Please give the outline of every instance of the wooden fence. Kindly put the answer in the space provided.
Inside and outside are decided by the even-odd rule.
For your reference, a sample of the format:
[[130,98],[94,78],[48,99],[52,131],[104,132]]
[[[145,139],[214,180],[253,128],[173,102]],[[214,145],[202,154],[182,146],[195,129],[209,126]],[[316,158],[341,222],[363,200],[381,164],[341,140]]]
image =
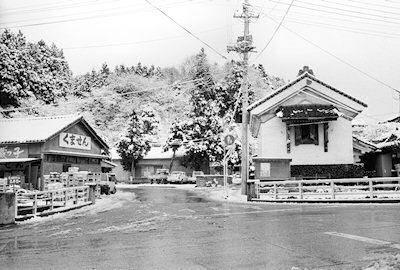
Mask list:
[[62,189],[46,191],[41,191],[25,193],[17,193],[17,213],[16,220],[24,219],[40,215],[40,216],[49,215],[56,212],[60,212],[84,206],[94,202],[95,192],[95,186],[80,186],[78,187],[64,188]]
[[283,181],[268,181],[262,182],[258,180],[249,182],[248,187],[248,199],[254,201],[318,201],[391,201],[400,201],[400,177],[389,177],[387,178],[361,178],[339,179]]

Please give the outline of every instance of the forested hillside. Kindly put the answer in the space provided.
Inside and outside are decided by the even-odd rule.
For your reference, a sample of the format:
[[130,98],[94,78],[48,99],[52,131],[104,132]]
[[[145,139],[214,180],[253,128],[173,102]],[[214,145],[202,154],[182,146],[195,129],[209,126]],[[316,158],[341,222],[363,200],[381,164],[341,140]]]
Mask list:
[[[182,64],[174,67],[156,67],[150,63],[138,63],[132,66],[120,65],[111,69],[105,62],[101,68],[82,75],[73,75],[61,50],[53,44],[49,46],[43,40],[36,43],[27,41],[21,32],[16,34],[6,30],[0,36],[0,66],[0,90],[2,117],[15,117],[21,115],[46,115],[80,113],[93,125],[111,146],[116,146],[128,127],[130,118],[133,111],[139,114],[149,108],[154,110],[155,117],[159,123],[159,127],[153,139],[164,145],[170,135],[171,125],[194,120],[197,116],[216,117],[222,121],[228,114],[233,112],[235,105],[238,113],[241,109],[241,103],[237,102],[243,70],[239,62],[229,62],[222,66],[208,62],[207,56],[204,50],[199,48],[199,54],[192,56],[188,56]],[[251,86],[250,91],[252,100],[259,98],[283,84],[282,80],[266,73],[263,65],[251,66],[249,73]],[[207,124],[201,128],[208,130]]]

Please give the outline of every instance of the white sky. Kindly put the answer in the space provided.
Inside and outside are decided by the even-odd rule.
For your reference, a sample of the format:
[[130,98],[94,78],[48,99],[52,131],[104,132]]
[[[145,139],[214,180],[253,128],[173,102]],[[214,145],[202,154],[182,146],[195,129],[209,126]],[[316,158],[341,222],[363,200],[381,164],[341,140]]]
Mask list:
[[[400,90],[400,0],[295,0],[282,26],[267,49],[253,62],[263,64],[268,73],[289,80],[293,80],[302,66],[307,65],[313,69],[316,77],[337,88],[367,103],[369,107],[363,114],[366,121],[386,120],[399,112],[398,94],[386,86],[366,76],[322,51],[321,48],[390,86]],[[139,61],[146,65],[154,65],[164,67],[178,65],[187,57],[196,53],[205,46],[143,0],[40,0],[36,1],[22,0],[0,0],[0,31],[7,27],[16,32],[20,28],[30,41],[37,41],[42,39],[63,49],[71,68],[75,74],[81,74],[100,67],[106,61],[112,69],[117,64],[134,65]],[[242,32],[242,21],[233,18],[234,11],[241,9],[241,0],[150,0],[182,25],[221,53],[226,55],[226,46],[233,43]],[[256,49],[259,53],[267,43],[292,0],[250,0],[255,14],[260,14],[260,18],[251,22],[250,29]],[[224,60],[210,49],[206,48],[210,60],[223,64]],[[239,59],[234,53],[229,53],[228,58]],[[304,38],[316,44],[319,48],[306,42]],[[254,53],[250,58],[251,63],[258,53]],[[290,28],[296,35],[283,28]]]

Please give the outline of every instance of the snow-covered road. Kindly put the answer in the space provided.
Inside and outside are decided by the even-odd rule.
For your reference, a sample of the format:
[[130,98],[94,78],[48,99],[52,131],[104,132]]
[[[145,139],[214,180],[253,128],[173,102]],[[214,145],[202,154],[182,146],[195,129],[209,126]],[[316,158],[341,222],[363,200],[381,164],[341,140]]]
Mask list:
[[221,189],[196,189],[195,193],[192,186],[126,186],[120,186],[117,194],[104,197],[93,205],[76,210],[47,217],[31,219],[14,226],[0,227],[0,269],[205,269],[302,269],[309,268],[344,269],[365,268],[378,269],[376,265],[397,263],[400,239],[400,218],[397,205],[309,205],[252,203],[239,202],[243,199],[238,190],[232,190],[227,200],[222,197]]

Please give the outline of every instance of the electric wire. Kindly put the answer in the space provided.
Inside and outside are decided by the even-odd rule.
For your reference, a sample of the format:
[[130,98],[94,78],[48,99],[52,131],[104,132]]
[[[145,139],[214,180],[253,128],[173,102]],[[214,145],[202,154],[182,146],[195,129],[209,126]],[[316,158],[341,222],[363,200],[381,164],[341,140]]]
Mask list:
[[[348,66],[375,81],[400,94],[400,90],[373,76],[357,67],[341,58],[332,53],[315,43],[301,35],[295,31],[291,30],[291,29],[284,25],[281,26],[291,33],[297,36],[303,40],[324,52],[337,60],[342,63]],[[278,23],[277,21],[269,16],[268,16],[270,19],[276,23]]]
[[388,11],[383,10],[379,10],[371,8],[364,7],[360,6],[345,4],[341,3],[336,1],[336,2],[328,0],[321,0],[322,2],[329,3],[342,6],[358,9],[362,9],[370,11],[379,12],[388,14],[392,14],[398,16],[400,16],[400,13]]
[[279,30],[287,15],[295,0],[291,0],[291,2],[286,11],[272,35],[270,39],[269,39],[267,43],[256,57],[254,58],[253,62],[258,59],[267,48],[272,41],[275,36]]
[[[362,16],[351,14],[342,13],[324,9],[320,9],[313,7],[303,6],[295,4],[292,6],[297,8],[304,9],[310,11],[315,11],[329,14],[333,14],[341,16],[356,18],[360,19],[373,21],[375,22],[377,21],[387,23],[389,24],[400,25],[400,23],[398,22],[387,20],[376,18]],[[305,3],[312,6],[316,4],[314,4],[305,2],[301,2],[301,3]],[[277,1],[273,0],[267,0],[271,2],[277,3]],[[326,6],[322,6],[324,8],[331,9],[333,9]],[[283,3],[280,4],[285,5],[289,5],[286,3],[281,2]],[[353,12],[348,10],[347,12],[351,13]],[[364,12],[364,15],[371,15],[369,14],[365,14]],[[300,2],[299,0],[296,2]],[[317,5],[320,6],[322,5]]]
[[[316,13],[307,13],[293,10],[292,9],[291,14],[296,14],[307,17],[312,18],[321,18],[325,21],[326,20],[331,20],[341,22],[339,23],[346,22],[350,22],[352,25],[357,24],[368,25],[385,28],[386,29],[391,28],[398,29],[398,27],[394,25],[380,24],[375,23],[366,21],[353,20],[348,18],[340,17],[335,17],[323,15],[320,15]],[[279,11],[283,11],[283,12],[287,9],[276,9]],[[261,13],[264,14],[270,15],[270,14],[269,14],[265,12]]]
[[190,31],[171,17],[166,13],[151,2],[149,0],[145,0],[147,3],[160,12],[172,21],[189,34],[195,38],[203,44],[209,48],[224,59],[227,60],[227,57],[222,54],[215,49],[207,43],[205,42],[195,35]]
[[394,39],[398,39],[400,38],[400,34],[387,33],[378,31],[372,31],[372,30],[368,32],[363,29],[359,28],[355,28],[342,26],[337,26],[333,24],[318,22],[313,21],[309,20],[305,20],[293,19],[289,18],[285,20],[288,22],[291,22],[299,24],[314,26],[322,28],[338,30],[351,33],[361,34],[371,36],[389,38]]
[[[393,32],[385,32],[376,30],[360,28],[348,27],[347,26],[334,23],[324,22],[326,23],[318,22],[320,21],[307,20],[307,18],[303,18],[303,24],[307,24],[304,22],[309,22],[309,24],[325,25],[335,29],[350,32],[362,34],[377,36],[389,37],[394,38],[400,35]],[[359,23],[360,22],[343,18],[339,19],[340,18],[328,17],[315,14],[312,15],[307,13],[291,11],[292,14],[299,14],[303,17],[311,17],[312,19],[319,18],[323,18],[325,22],[327,19],[332,20],[338,20],[343,23],[344,21],[352,23],[352,25]],[[368,24],[374,26],[387,28],[388,27],[381,24],[376,24],[365,22],[362,24]],[[289,17],[285,21],[295,21],[301,19]],[[263,17],[266,17],[265,14],[268,15],[267,13],[263,13]]]
[[[65,50],[86,49],[92,48],[113,47],[121,46],[138,44],[149,43],[154,42],[167,40],[176,39],[187,37],[187,35],[180,35],[176,36],[173,36],[162,38],[145,40],[129,42],[118,43],[114,43],[98,45],[77,46],[68,47],[64,47],[61,49]],[[225,27],[217,27],[219,28],[208,29],[208,30],[197,32],[200,33],[205,33],[220,30],[225,29]]]
[[[102,15],[97,13],[102,12],[106,12],[117,10],[123,10],[122,14],[126,12],[127,12],[126,8],[136,8],[130,12],[134,13],[136,13],[140,12],[151,11],[151,9],[145,8],[138,9],[136,4],[131,5],[116,7],[111,7],[104,9],[99,9],[91,11],[77,12],[76,12],[69,14],[53,16],[36,18],[24,19],[23,20],[4,22],[0,24],[14,24],[18,23],[35,21],[40,20],[55,19],[62,18],[71,19],[75,19],[73,18],[69,18],[67,17],[74,16],[90,14]],[[190,2],[186,1],[188,0],[182,0],[184,1],[179,1],[171,3],[168,4],[163,7],[168,8],[169,8],[187,5],[196,4],[201,2],[203,1],[194,2],[196,3]],[[105,4],[108,2],[103,2],[105,3],[101,3],[101,4]]]

